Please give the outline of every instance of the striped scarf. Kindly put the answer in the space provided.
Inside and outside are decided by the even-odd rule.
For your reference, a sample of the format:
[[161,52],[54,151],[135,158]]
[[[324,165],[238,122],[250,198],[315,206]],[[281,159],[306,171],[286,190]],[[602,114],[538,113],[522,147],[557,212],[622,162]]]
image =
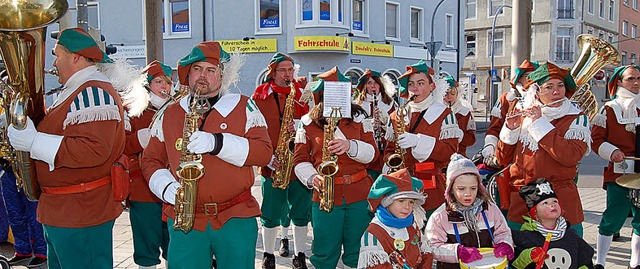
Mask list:
[[538,232],[539,232],[544,236],[542,237],[546,237],[548,233],[551,233],[552,235],[551,241],[556,241],[562,239],[565,233],[567,228],[567,224],[565,218],[561,216],[557,219],[556,223],[556,227],[553,229],[549,229],[545,227],[539,222],[536,220],[534,220],[535,225],[536,224]]

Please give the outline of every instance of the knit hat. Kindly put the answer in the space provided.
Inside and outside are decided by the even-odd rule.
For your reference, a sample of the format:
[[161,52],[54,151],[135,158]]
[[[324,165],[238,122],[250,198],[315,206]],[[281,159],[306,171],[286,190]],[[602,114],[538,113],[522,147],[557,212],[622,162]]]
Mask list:
[[142,71],[142,72],[147,74],[147,82],[151,82],[155,77],[164,75],[170,78],[172,78],[172,69],[171,67],[160,62],[156,60],[154,60],[154,61],[148,64]]
[[513,88],[517,83],[517,82],[525,73],[534,71],[539,67],[539,63],[534,61],[535,62],[531,62],[527,59],[525,59],[521,64],[520,66],[515,69],[515,75],[510,82]]
[[557,198],[556,194],[553,190],[550,182],[543,178],[538,178],[532,182],[520,188],[519,193],[521,197],[525,200],[527,208],[530,210],[536,207],[537,204],[549,198]]
[[640,66],[634,65],[627,65],[625,66],[621,66],[616,68],[613,73],[608,82],[608,90],[612,99],[615,99],[617,91],[618,83],[619,80],[622,79],[622,74],[629,68],[635,68],[639,70],[640,70]]
[[330,70],[317,76],[318,80],[312,87],[311,90],[312,92],[316,93],[324,91],[324,81],[337,82],[350,82],[350,79],[342,74],[339,70],[337,66],[335,66]]
[[450,75],[444,78],[444,79],[447,83],[449,86],[449,88],[456,88],[460,85],[459,84],[455,79],[453,76]]
[[406,169],[402,169],[392,173],[380,175],[372,185],[368,198],[371,212],[375,212],[376,208],[381,204],[385,208],[392,204],[394,200],[404,198],[415,199],[415,206],[418,207],[422,205],[425,201],[425,196],[420,192],[424,185],[418,178],[411,177]]
[[285,54],[279,52],[275,54],[274,54],[272,58],[269,63],[268,68],[269,71],[265,77],[263,83],[269,81],[275,74],[277,65],[281,62],[286,61],[291,61],[292,65],[295,65],[295,63],[291,57]]
[[107,56],[107,54],[102,51],[94,39],[85,31],[81,28],[66,28],[59,33],[57,37],[57,44],[62,46],[71,52],[75,53],[99,63],[104,63],[113,61]]
[[362,90],[370,77],[379,77],[381,76],[380,72],[374,70],[366,69],[362,76],[358,79],[358,83],[356,87],[358,91],[362,91]]
[[406,66],[406,72],[397,79],[400,85],[399,90],[401,96],[408,96],[408,83],[410,75],[417,73],[424,73],[429,75],[433,77],[435,73],[434,69],[428,67],[426,63],[422,59],[417,63],[412,65]]
[[178,62],[178,75],[180,84],[184,85],[188,85],[188,76],[192,63],[199,62],[208,62],[215,65],[219,65],[221,63],[226,63],[230,60],[230,56],[221,46],[217,41],[207,41],[201,43],[197,45],[191,50],[190,54],[187,55]]
[[529,81],[526,86],[528,88],[531,84],[536,83],[540,86],[551,79],[558,79],[563,81],[566,89],[565,94],[566,97],[571,97],[577,88],[576,84],[568,69],[558,67],[552,63],[547,62],[528,75],[527,77]]
[[[461,175],[466,174],[470,174],[475,175],[478,181],[478,187],[479,192],[487,193],[482,183],[481,177],[477,168],[473,162],[469,159],[458,153],[454,153],[451,157],[447,168],[446,177],[446,184],[445,197],[448,202],[452,202],[449,196],[450,191],[456,179]],[[478,194],[478,198],[482,195]]]

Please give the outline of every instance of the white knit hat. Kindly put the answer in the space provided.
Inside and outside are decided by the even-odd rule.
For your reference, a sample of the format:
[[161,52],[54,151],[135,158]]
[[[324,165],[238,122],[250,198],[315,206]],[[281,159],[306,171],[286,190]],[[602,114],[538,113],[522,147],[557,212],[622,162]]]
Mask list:
[[448,165],[446,174],[447,186],[450,186],[457,177],[463,174],[475,174],[480,179],[480,175],[477,168],[473,162],[467,158],[460,154],[455,153],[451,156],[451,160]]

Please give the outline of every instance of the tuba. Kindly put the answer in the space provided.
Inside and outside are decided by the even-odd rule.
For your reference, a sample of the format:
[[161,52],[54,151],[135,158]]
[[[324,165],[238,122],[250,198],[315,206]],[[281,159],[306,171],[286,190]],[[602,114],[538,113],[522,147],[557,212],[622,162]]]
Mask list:
[[404,158],[406,153],[406,149],[401,148],[398,144],[399,136],[405,132],[406,125],[405,121],[405,117],[408,113],[407,105],[414,100],[418,96],[414,95],[408,99],[408,101],[398,108],[396,113],[397,119],[394,126],[395,138],[395,149],[394,153],[390,155],[387,159],[385,163],[390,169],[389,173],[397,171],[404,168],[405,164]]
[[[68,8],[68,2],[64,0],[22,0],[18,1],[0,1],[0,50],[8,75],[8,82],[2,86],[2,102],[6,115],[8,124],[12,124],[17,130],[26,128],[27,118],[31,118],[36,125],[41,121],[45,114],[44,95],[44,58],[46,26],[57,21],[65,14]],[[35,168],[29,156],[29,152],[15,151],[8,144],[8,140],[5,133],[2,141],[5,158],[10,160],[15,171],[18,188],[23,188],[27,199],[34,201],[39,198],[40,191],[36,181]]]
[[598,105],[596,97],[591,91],[591,87],[588,82],[600,69],[606,65],[619,65],[621,61],[621,57],[616,48],[602,39],[591,35],[583,34],[577,37],[577,44],[581,51],[577,61],[571,69],[571,74],[575,81],[578,88],[569,101],[579,106],[591,121],[598,111]]
[[280,165],[280,168],[275,170],[273,176],[273,181],[272,186],[275,188],[286,189],[290,182],[295,146],[294,141],[295,133],[289,131],[289,126],[293,121],[295,101],[295,97],[297,90],[294,83],[291,81],[287,81],[290,87],[290,92],[286,99],[284,111],[282,116],[281,125],[278,142],[275,152],[275,157],[278,161]]
[[337,161],[337,156],[329,152],[328,145],[334,138],[335,130],[342,116],[341,112],[339,107],[333,107],[330,116],[326,119],[327,123],[323,129],[323,141],[322,162],[317,169],[319,175],[323,177],[322,189],[319,192],[320,202],[319,209],[328,212],[332,211],[334,204],[334,180],[333,176],[338,172],[339,168]]

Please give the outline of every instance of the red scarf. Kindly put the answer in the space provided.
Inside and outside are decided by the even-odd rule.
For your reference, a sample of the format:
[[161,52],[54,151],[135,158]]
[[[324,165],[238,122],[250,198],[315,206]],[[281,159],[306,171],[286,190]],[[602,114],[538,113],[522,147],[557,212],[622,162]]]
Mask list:
[[[276,84],[272,79],[269,82],[259,85],[252,96],[253,100],[265,100],[269,95],[269,89],[273,90],[276,93],[285,95],[290,93],[290,87],[281,87]],[[300,117],[301,116],[307,114],[308,110],[308,105],[296,102],[296,111]],[[295,100],[299,100],[302,95],[301,90],[296,91]],[[294,80],[293,82],[296,89],[303,89],[298,82]]]

